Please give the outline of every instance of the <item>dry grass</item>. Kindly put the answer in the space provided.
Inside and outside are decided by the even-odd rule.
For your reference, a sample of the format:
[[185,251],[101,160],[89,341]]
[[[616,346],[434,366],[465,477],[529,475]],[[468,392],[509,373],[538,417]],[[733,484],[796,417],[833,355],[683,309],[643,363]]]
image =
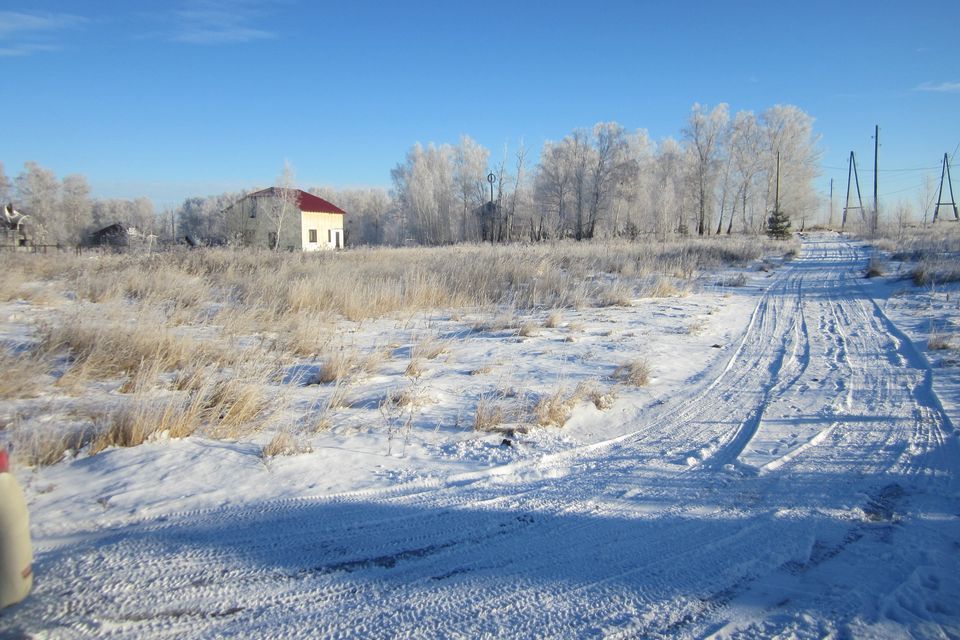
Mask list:
[[[525,309],[621,303],[630,297],[623,294],[630,282],[659,274],[688,279],[703,271],[729,265],[743,265],[768,253],[781,255],[792,248],[760,237],[716,238],[638,243],[620,240],[546,243],[535,245],[462,245],[435,248],[359,249],[335,255],[235,251],[231,250],[174,251],[150,255],[59,256],[55,259],[18,254],[0,255],[0,265],[7,277],[2,299],[15,298],[25,282],[56,280],[83,300],[97,303],[124,302],[159,309],[176,324],[196,322],[222,301],[229,307],[245,310],[266,328],[293,316],[329,317],[335,315],[354,321],[428,309],[508,306]],[[584,286],[599,274],[611,275],[614,290]],[[297,347],[310,349],[310,338]]]
[[40,393],[49,382],[53,365],[49,354],[37,349],[25,349],[16,353],[10,351],[0,345],[0,398],[6,399],[34,397]]
[[161,436],[173,438],[182,438],[190,436],[202,426],[204,410],[202,395],[185,392],[177,392],[165,398],[138,397],[131,402],[115,410],[105,413],[97,422],[94,436],[90,444],[89,453],[93,455],[109,447],[134,447]]
[[534,322],[530,321],[523,321],[517,330],[517,334],[522,337],[535,337],[538,333],[538,327]]
[[204,401],[204,408],[210,424],[208,435],[221,439],[238,439],[262,428],[271,402],[262,380],[255,378],[231,378],[214,383]]
[[419,378],[424,372],[422,360],[418,358],[412,358],[405,369],[404,375],[411,378]]
[[616,392],[612,389],[604,390],[596,380],[590,380],[579,383],[574,394],[580,398],[585,398],[593,404],[595,408],[602,411],[610,409],[613,405],[616,399]]
[[539,397],[532,407],[532,412],[535,423],[541,426],[563,426],[569,418],[575,406],[582,398],[577,390],[570,392],[563,388],[559,388],[552,393]]
[[559,327],[562,321],[562,312],[558,309],[552,309],[547,315],[544,321],[543,326],[546,328],[555,328]]
[[623,363],[616,368],[613,373],[613,378],[625,384],[640,387],[645,386],[650,382],[651,369],[647,360],[640,358]]
[[650,286],[646,293],[648,297],[656,298],[673,297],[680,295],[681,291],[667,278],[660,277]]
[[53,465],[64,459],[68,452],[78,451],[87,446],[92,438],[91,430],[80,428],[69,428],[65,429],[59,426],[39,425],[32,425],[28,427],[19,427],[12,430],[13,453],[21,464],[37,467]]
[[278,456],[288,456],[311,452],[312,448],[308,444],[300,442],[292,435],[285,431],[280,431],[265,445],[261,448],[261,457],[266,459]]
[[953,344],[949,336],[937,332],[933,332],[930,336],[927,343],[928,350],[948,350],[953,348]]
[[885,270],[883,262],[875,256],[870,258],[864,277],[869,278],[879,277],[885,274]]
[[627,307],[632,306],[633,300],[633,287],[621,280],[617,280],[607,286],[603,287],[597,297],[599,306],[616,306]]
[[717,282],[717,286],[724,287],[744,287],[748,282],[747,275],[741,273],[733,276],[725,278]]
[[[517,319],[549,308],[543,327],[560,327],[563,309],[629,303],[635,291],[674,296],[698,272],[732,264],[740,265],[785,247],[756,238],[712,238],[660,243],[615,241],[545,243],[537,245],[469,245],[424,249],[357,249],[342,253],[317,255],[223,250],[175,251],[150,255],[0,255],[5,281],[0,300],[29,299],[34,307],[54,307],[53,320],[37,331],[38,346],[20,355],[0,349],[0,398],[25,398],[38,394],[63,370],[58,383],[80,393],[109,387],[112,407],[85,421],[85,427],[56,435],[21,424],[14,430],[34,443],[23,449],[36,464],[48,464],[85,445],[91,453],[115,446],[133,446],[157,438],[178,438],[198,434],[218,438],[244,438],[270,424],[284,400],[283,386],[278,387],[276,362],[315,357],[321,362],[317,382],[334,385],[316,424],[328,428],[332,410],[350,404],[345,391],[361,374],[377,372],[387,355],[381,350],[366,351],[334,342],[345,319],[357,322],[392,315],[409,316],[438,308],[455,315],[500,312],[483,330],[508,330],[522,336],[536,336],[537,326]],[[562,424],[572,404],[587,396],[598,407],[608,406],[610,393],[558,389],[533,403],[497,391],[480,399],[474,424],[479,430],[493,429],[505,420]],[[424,364],[449,352],[452,343],[430,335],[412,344],[406,375],[420,383]],[[405,410],[415,406],[415,399],[399,396],[393,400]],[[569,332],[583,331],[583,324],[569,323]],[[484,366],[472,374],[489,372]]]
[[103,379],[129,375],[146,366],[158,371],[169,371],[183,367],[189,362],[209,356],[211,350],[208,345],[199,345],[189,337],[176,334],[170,329],[144,318],[136,319],[132,322],[123,322],[114,316],[115,312],[97,314],[93,309],[84,314],[77,313],[41,330],[39,349],[52,354],[65,349],[71,356],[71,364],[62,382],[80,382],[91,379]]
[[686,328],[686,333],[693,336],[697,336],[702,335],[706,331],[708,324],[707,320],[703,318],[695,318]]
[[473,427],[475,431],[484,432],[490,432],[497,431],[499,426],[503,423],[506,413],[502,394],[496,393],[482,394],[478,400],[475,411]]
[[447,340],[441,340],[435,336],[425,336],[415,343],[411,349],[411,358],[415,360],[425,359],[432,360],[449,351],[451,343]]
[[956,264],[957,257],[950,258],[924,259],[909,272],[910,277],[915,285],[922,286],[960,282],[960,266]]
[[328,353],[322,362],[318,371],[316,378],[312,383],[327,384],[334,382],[338,382],[347,378],[354,370],[357,366],[358,360],[358,354],[357,349],[340,347]]

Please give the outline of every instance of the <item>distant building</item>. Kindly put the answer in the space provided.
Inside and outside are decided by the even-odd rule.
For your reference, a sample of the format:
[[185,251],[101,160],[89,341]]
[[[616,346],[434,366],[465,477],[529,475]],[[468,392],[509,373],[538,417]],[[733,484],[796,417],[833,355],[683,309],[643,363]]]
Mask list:
[[150,249],[155,244],[156,236],[152,234],[144,234],[134,227],[118,222],[93,232],[89,236],[91,245],[100,247]]
[[230,241],[244,246],[273,249],[277,247],[288,250],[311,251],[343,248],[345,239],[344,228],[344,211],[326,200],[298,189],[286,189],[272,187],[246,195],[223,211]]
[[32,242],[32,230],[30,224],[30,216],[19,211],[14,208],[13,204],[4,205],[2,225],[0,223],[0,244],[5,246],[22,247],[29,246]]

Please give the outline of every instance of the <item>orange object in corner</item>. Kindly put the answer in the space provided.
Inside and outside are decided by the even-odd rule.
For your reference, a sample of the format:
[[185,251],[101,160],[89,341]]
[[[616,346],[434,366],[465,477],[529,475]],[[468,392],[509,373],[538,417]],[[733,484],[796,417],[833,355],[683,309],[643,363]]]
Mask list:
[[0,449],[0,608],[14,604],[24,599],[29,593],[32,587],[32,548],[30,539],[28,511],[24,495],[16,479],[10,470],[9,455],[7,449]]

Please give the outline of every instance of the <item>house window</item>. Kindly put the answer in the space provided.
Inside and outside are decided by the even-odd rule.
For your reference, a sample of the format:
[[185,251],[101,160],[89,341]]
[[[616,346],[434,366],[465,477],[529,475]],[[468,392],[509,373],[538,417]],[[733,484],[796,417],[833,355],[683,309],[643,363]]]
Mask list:
[[317,230],[315,229],[311,229],[308,231],[309,235],[309,242],[315,244],[317,243]]
[[268,242],[269,248],[274,249],[278,246],[278,240],[277,233],[273,232],[268,232]]
[[332,230],[330,229],[328,229],[328,243],[332,243],[333,239],[332,234]]

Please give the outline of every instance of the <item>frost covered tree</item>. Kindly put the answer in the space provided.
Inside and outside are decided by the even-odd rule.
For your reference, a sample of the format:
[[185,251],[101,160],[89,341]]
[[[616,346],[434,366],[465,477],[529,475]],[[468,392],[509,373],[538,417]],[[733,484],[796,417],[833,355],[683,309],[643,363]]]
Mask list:
[[4,171],[4,167],[2,162],[0,162],[0,202],[4,205],[8,204],[11,196],[11,183]]
[[716,180],[719,162],[723,149],[729,116],[728,105],[722,103],[708,113],[705,106],[695,103],[690,114],[687,127],[683,131],[684,139],[693,155],[695,163],[693,168],[697,191],[696,195],[698,208],[697,229],[698,236],[708,234],[712,217],[711,204],[713,197],[712,193]]
[[431,245],[449,244],[457,238],[453,225],[453,215],[457,208],[457,189],[454,177],[454,150],[449,144],[437,147],[432,144],[425,148],[418,143],[408,152],[406,160],[395,168],[391,173],[395,188],[396,199],[402,216],[403,242],[411,241]]
[[388,244],[396,242],[396,238],[389,238],[388,230],[394,226],[393,222],[396,214],[395,205],[388,191],[380,188],[340,189],[329,187],[311,187],[308,191],[336,205],[345,211],[346,239],[351,246]]
[[651,231],[654,226],[653,205],[652,198],[653,194],[655,169],[654,152],[655,147],[646,130],[639,130],[626,136],[626,146],[624,160],[619,173],[611,207],[610,234],[616,237],[624,235],[635,239],[642,231]]
[[60,199],[60,183],[53,172],[40,166],[35,162],[29,161],[24,164],[24,169],[17,177],[15,181],[18,202],[22,211],[31,216],[37,243],[58,242],[62,236],[62,220],[59,209]]
[[460,139],[459,145],[454,148],[453,159],[453,178],[455,183],[461,218],[459,240],[464,241],[479,239],[479,226],[475,214],[482,206],[486,199],[485,194],[486,177],[489,158],[489,151],[464,134]]
[[239,200],[249,192],[239,191],[204,197],[193,197],[185,199],[183,203],[173,211],[173,215],[176,221],[177,236],[181,239],[188,235],[197,242],[220,243],[228,241],[228,227],[224,212],[228,206]]
[[762,113],[760,118],[765,138],[766,192],[766,209],[771,211],[774,206],[776,171],[776,156],[780,154],[780,207],[799,217],[810,216],[818,208],[818,198],[812,182],[818,174],[820,155],[818,147],[819,137],[813,133],[813,118],[794,105],[776,105]]
[[662,238],[669,231],[674,231],[682,234],[687,232],[688,228],[684,213],[683,203],[687,180],[687,156],[678,142],[672,138],[666,138],[659,146],[656,156],[656,172],[653,205],[655,213],[655,229]]
[[273,197],[257,199],[258,213],[262,214],[269,222],[272,229],[272,248],[276,251],[280,251],[282,234],[285,222],[289,224],[298,208],[299,200],[293,167],[289,161],[285,161],[283,169],[276,182]]
[[[742,227],[746,232],[759,230],[754,213],[755,209],[752,205],[748,214],[748,205],[755,200],[757,193],[761,191],[756,184],[759,176],[763,175],[764,159],[763,147],[764,137],[758,121],[752,112],[741,111],[737,113],[732,124],[728,152],[732,166],[736,192],[734,205],[728,222],[727,233],[732,233],[735,216],[736,203],[739,203]],[[765,202],[760,202],[761,211]]]
[[65,176],[62,182],[60,210],[63,214],[63,240],[72,243],[79,243],[90,229],[92,222],[92,212],[93,204],[90,198],[91,190],[85,177],[77,174]]
[[587,223],[583,236],[589,238],[596,236],[598,224],[609,212],[619,187],[629,174],[629,146],[626,133],[622,126],[614,122],[602,122],[595,125],[592,132],[592,142],[593,152],[590,156],[591,164],[589,169],[590,197]]
[[535,221],[531,219],[531,239],[540,240],[550,237],[562,237],[567,234],[570,203],[573,197],[573,164],[568,143],[555,143],[547,141],[544,145],[535,180],[536,208],[538,214]]

